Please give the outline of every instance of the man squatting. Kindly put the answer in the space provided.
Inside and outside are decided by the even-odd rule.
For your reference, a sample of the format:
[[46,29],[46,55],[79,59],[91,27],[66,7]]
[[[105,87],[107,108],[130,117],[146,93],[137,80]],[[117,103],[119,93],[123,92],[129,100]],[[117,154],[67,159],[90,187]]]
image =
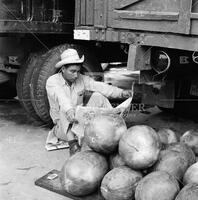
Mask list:
[[114,86],[111,86],[103,82],[96,81],[88,76],[80,74],[80,71],[84,61],[84,55],[80,58],[76,50],[74,49],[66,49],[61,55],[61,59],[55,66],[55,68],[60,69],[59,72],[49,77],[46,84],[46,88],[50,107],[50,115],[53,121],[54,126],[48,135],[47,142],[57,143],[61,141],[66,141],[69,145],[70,155],[72,155],[76,152],[80,150],[80,142],[84,136],[72,132],[71,129],[73,123],[77,123],[75,117],[75,109],[77,105],[83,105],[83,98],[85,90],[94,92],[86,105],[92,107],[113,108],[108,99],[109,97],[114,98],[127,98],[131,96],[131,91],[127,90],[124,90]]

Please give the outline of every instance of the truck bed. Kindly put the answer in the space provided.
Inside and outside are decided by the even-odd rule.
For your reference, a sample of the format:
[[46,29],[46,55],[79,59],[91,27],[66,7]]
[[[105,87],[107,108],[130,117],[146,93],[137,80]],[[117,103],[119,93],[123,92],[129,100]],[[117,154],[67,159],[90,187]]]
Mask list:
[[0,0],[0,33],[52,33],[61,34],[65,33],[69,34],[73,34],[74,20],[74,1],[55,0],[57,1],[51,0],[41,0],[37,1],[31,0],[11,0],[7,1],[3,0]]
[[[160,41],[162,46],[171,48],[181,42],[181,39],[186,37],[189,44],[186,48],[189,50],[193,50],[198,49],[198,44],[197,40],[198,34],[198,0],[76,0],[76,13],[75,30],[86,30],[84,33],[84,39],[107,41],[127,43],[133,43],[137,41],[142,42],[142,45],[150,45],[149,43],[158,45]],[[76,39],[83,39],[83,36],[78,36],[78,32],[76,32]],[[187,45],[185,41],[185,45],[176,48],[183,48]],[[173,44],[167,44],[165,40],[170,40],[168,41]],[[154,42],[156,36],[158,43]],[[143,38],[136,39],[141,36]],[[147,39],[153,37],[154,39]],[[189,43],[189,37],[191,41]]]

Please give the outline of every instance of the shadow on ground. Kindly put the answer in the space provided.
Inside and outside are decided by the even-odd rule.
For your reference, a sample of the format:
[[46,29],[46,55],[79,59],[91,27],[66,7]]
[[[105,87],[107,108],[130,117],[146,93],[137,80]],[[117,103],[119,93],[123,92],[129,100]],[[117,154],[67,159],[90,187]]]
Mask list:
[[157,131],[161,128],[168,128],[172,130],[177,134],[178,138],[185,132],[188,130],[193,129],[198,129],[198,119],[194,117],[187,117],[178,115],[171,113],[163,112],[156,107],[151,107],[153,108],[146,109],[146,112],[137,112],[139,111],[131,112],[130,114],[126,120],[127,127],[130,127],[134,125],[146,125],[150,126],[156,130]]
[[29,125],[37,127],[43,127],[50,128],[42,123],[43,122],[36,121],[28,116],[25,111],[21,106],[19,102],[20,101],[18,101],[14,99],[9,99],[11,100],[0,100],[0,125],[5,119],[5,121],[15,123],[19,125]]

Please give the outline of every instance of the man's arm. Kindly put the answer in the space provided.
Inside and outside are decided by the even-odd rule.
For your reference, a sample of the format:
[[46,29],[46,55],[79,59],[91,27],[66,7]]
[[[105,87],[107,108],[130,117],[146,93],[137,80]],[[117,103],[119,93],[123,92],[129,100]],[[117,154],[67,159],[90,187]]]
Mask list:
[[58,100],[59,105],[61,110],[66,113],[67,112],[71,109],[73,108],[71,102],[70,97],[69,99],[65,93],[64,89],[59,85],[57,81],[52,79],[48,79],[46,85],[46,87],[48,98],[53,98],[57,100]]
[[127,93],[126,90],[121,89],[117,87],[109,85],[103,82],[99,82],[87,76],[84,76],[83,74],[83,79],[86,91],[87,90],[89,90],[95,92],[99,92],[105,96],[107,97],[116,98],[123,98],[121,97],[128,98],[130,96],[128,91]]

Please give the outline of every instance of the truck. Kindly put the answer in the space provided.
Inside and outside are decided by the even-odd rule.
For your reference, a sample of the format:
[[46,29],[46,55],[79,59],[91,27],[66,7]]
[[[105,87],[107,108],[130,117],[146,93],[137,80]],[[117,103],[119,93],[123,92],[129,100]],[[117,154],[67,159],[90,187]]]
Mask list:
[[49,106],[45,86],[47,78],[57,72],[54,66],[60,59],[60,54],[68,48],[75,48],[80,55],[85,54],[85,61],[82,68],[82,73],[87,73],[97,80],[103,79],[103,69],[101,64],[105,63],[125,63],[128,70],[133,71],[140,71],[140,78],[139,82],[142,92],[142,102],[145,104],[156,105],[163,110],[194,113],[197,113],[195,107],[197,103],[198,89],[198,80],[197,76],[198,60],[198,0],[74,0],[69,1],[59,0],[0,0],[0,42],[1,46],[0,53],[0,58],[1,62],[0,67],[0,98],[5,98],[17,95],[20,102],[30,117],[48,124],[52,123],[49,113]]
[[198,79],[197,75],[198,65],[198,0],[96,0],[76,0],[74,39],[79,39],[89,41],[94,41],[98,43],[102,46],[108,43],[119,43],[121,47],[127,53],[127,70],[140,71],[140,79],[139,83],[142,87],[142,103],[150,105],[157,105],[160,109],[186,115],[197,115]]
[[[103,70],[101,66],[101,60],[107,60],[108,56],[102,52],[102,48],[98,45],[91,41],[89,42],[81,40],[74,40],[73,34],[75,23],[75,6],[77,2],[73,0],[68,1],[60,0],[0,0],[0,57],[0,99],[6,99],[14,97],[17,95],[18,99],[30,118],[48,124],[52,123],[49,113],[49,106],[45,86],[47,78],[57,72],[53,66],[59,61],[61,53],[68,48],[75,48],[80,55],[85,54],[85,61],[82,68],[82,73],[86,73],[97,80],[103,79]],[[110,52],[113,48],[118,54],[116,55],[111,52],[111,57],[115,60],[117,55],[121,57],[126,57],[125,53],[120,53],[120,44],[108,44],[106,48]]]
[[[36,65],[38,59],[41,63],[41,57],[53,47],[65,43],[66,40],[70,41],[72,38],[74,23],[73,25],[74,11],[74,2],[72,1],[67,2],[54,0],[46,1],[41,0],[37,1],[29,0],[0,0],[0,8],[0,51],[0,99],[8,99],[16,96],[17,95],[22,105],[30,117],[40,121],[41,119],[37,114],[33,106],[33,100],[30,92],[32,76],[34,69],[38,71],[38,64]],[[63,7],[69,8],[64,11]]]

